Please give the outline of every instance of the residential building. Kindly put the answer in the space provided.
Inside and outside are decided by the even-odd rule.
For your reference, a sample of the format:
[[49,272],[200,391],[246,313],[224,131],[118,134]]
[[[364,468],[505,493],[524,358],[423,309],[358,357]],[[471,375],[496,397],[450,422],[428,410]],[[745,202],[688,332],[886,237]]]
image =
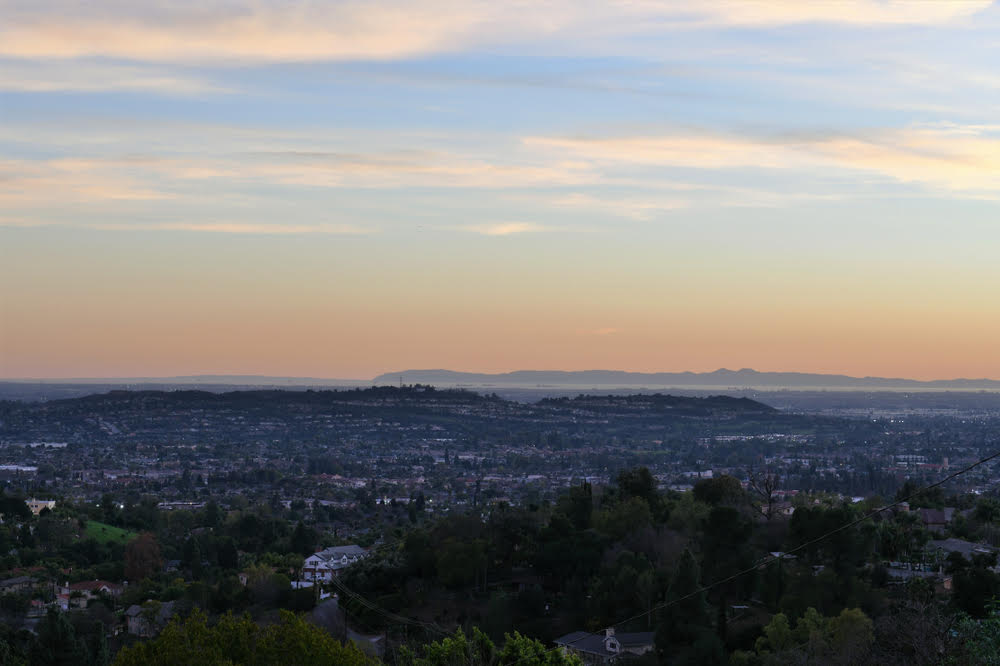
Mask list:
[[56,504],[55,500],[38,500],[33,498],[24,501],[34,515],[39,515],[42,510],[46,509],[53,510]]
[[616,633],[615,628],[607,628],[603,634],[593,634],[581,631],[573,632],[557,639],[553,642],[567,652],[579,655],[585,664],[608,664],[618,660],[643,655],[654,650],[654,632]]
[[331,547],[317,552],[305,559],[303,564],[302,575],[305,580],[328,581],[338,575],[340,570],[368,556],[368,552],[359,546],[353,545]]
[[28,576],[18,576],[0,581],[0,594],[16,594],[33,590],[36,583],[35,579]]
[[98,580],[92,581],[83,581],[71,584],[67,582],[59,591],[59,596],[67,599],[70,606],[81,608],[86,608],[91,600],[103,597],[116,598],[121,595],[124,585]]

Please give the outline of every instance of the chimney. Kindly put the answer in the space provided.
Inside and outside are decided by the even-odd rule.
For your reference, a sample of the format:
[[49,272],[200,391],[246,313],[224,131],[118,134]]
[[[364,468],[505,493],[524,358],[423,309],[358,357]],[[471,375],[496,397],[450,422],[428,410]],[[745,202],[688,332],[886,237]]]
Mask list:
[[621,649],[620,643],[618,641],[615,637],[615,631],[613,627],[610,627],[605,630],[604,646],[606,651],[616,655],[620,653]]

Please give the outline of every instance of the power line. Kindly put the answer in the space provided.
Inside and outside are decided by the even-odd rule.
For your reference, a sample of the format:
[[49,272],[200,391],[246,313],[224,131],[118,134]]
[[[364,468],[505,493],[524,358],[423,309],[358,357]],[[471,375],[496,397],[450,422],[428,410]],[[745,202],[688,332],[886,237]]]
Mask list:
[[[400,615],[382,608],[346,586],[337,576],[331,576],[329,582],[347,597],[354,600],[363,607],[385,618],[394,624],[398,624],[414,626],[446,636],[451,635],[436,625]],[[398,546],[406,541],[403,537],[392,541],[384,541],[371,547],[369,552]]]
[[[612,626],[628,623],[677,604],[755,571],[764,563],[783,559],[796,552],[811,546],[893,508],[946,483],[1000,456],[999,450],[938,481],[915,491],[905,497],[885,506],[873,510],[858,518],[784,552],[779,557],[767,556],[756,561],[754,565],[708,585],[703,586],[684,596],[657,605],[645,611],[616,622]],[[551,652],[571,645],[592,634],[586,634],[575,640],[547,651]],[[516,666],[522,660],[509,665]]]
[[[1000,450],[945,477],[934,483],[919,489],[902,498],[882,507],[872,510],[860,517],[801,544],[775,557],[770,555],[759,559],[750,567],[707,585],[701,587],[679,598],[661,603],[647,610],[614,623],[612,626],[625,624],[665,609],[758,570],[762,564],[783,559],[795,553],[825,540],[834,535],[851,528],[881,513],[888,511],[954,479],[988,462],[1000,457]],[[435,625],[399,615],[389,612],[350,590],[339,580],[333,579],[331,582],[365,607],[399,624],[408,624],[436,632],[444,636],[452,635]],[[542,655],[567,647],[586,638],[592,634],[586,634],[565,644],[543,651]],[[377,548],[399,544],[402,540],[391,543],[382,543]],[[508,666],[516,666],[529,657],[523,657]]]
[[883,512],[887,511],[948,482],[972,470],[981,465],[1000,457],[1000,450],[962,469],[955,472],[936,482],[918,490],[903,498],[885,506],[873,510],[854,520],[844,524],[787,551],[777,557],[769,556],[757,561],[752,567],[745,569],[730,576],[702,587],[678,599],[663,603],[648,610],[619,622],[618,624],[626,623],[679,603],[697,595],[734,580],[756,570],[770,559],[775,560],[783,559],[792,554],[816,544],[832,536],[857,525]]
[[330,582],[347,596],[356,601],[364,607],[396,624],[401,624],[419,627],[448,637],[450,634],[436,625],[397,614],[382,608],[373,602],[367,599],[361,595],[351,590],[342,582],[336,578],[332,578]]

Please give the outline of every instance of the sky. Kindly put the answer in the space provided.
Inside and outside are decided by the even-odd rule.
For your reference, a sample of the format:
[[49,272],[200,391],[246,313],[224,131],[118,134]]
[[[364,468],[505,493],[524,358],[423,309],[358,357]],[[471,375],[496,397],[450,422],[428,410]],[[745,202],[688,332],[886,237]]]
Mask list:
[[1000,377],[1000,7],[988,1],[744,0],[298,2],[265,0],[177,2],[0,0],[0,378],[131,377],[220,374],[363,378],[415,367],[502,373],[518,369],[708,371],[721,367],[919,378]]

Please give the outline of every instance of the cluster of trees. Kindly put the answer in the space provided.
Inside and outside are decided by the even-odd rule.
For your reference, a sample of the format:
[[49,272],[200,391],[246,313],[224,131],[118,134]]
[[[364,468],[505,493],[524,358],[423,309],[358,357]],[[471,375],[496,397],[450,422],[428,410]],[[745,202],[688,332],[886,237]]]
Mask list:
[[[990,603],[1000,594],[995,555],[952,556],[940,564],[952,578],[952,593],[945,595],[926,579],[890,586],[884,560],[920,561],[929,535],[911,513],[865,515],[882,502],[876,499],[854,504],[832,498],[803,498],[790,518],[774,511],[767,477],[757,476],[747,492],[736,478],[723,476],[698,481],[691,492],[661,492],[648,468],[621,470],[608,486],[576,485],[549,504],[513,507],[500,503],[417,523],[378,544],[374,556],[344,571],[341,606],[361,629],[386,630],[397,644],[414,641],[398,622],[402,614],[427,626],[461,627],[459,633],[391,655],[406,666],[527,663],[564,665],[562,653],[545,648],[555,637],[577,630],[652,631],[657,650],[645,660],[671,664],[894,663],[907,653],[907,664],[939,663],[947,653],[983,653],[997,622]],[[117,605],[173,601],[182,619],[158,639],[121,652],[121,664],[172,658],[204,639],[217,646],[253,632],[254,620],[274,616],[274,608],[307,611],[316,603],[314,590],[291,590],[290,582],[320,539],[313,527],[278,516],[269,505],[223,512],[213,503],[197,511],[160,512],[143,497],[131,503],[148,511],[128,520],[113,497],[90,509],[67,504],[33,518],[0,496],[0,514],[13,517],[0,526],[0,539],[10,539],[19,558],[34,549],[50,567],[79,565],[78,575],[131,581]],[[11,663],[71,663],[106,664],[103,621],[114,621],[115,604],[98,602],[85,614],[45,618],[36,639],[3,634],[0,652]],[[1000,502],[987,498],[964,500],[929,494],[919,501],[932,506],[957,503],[971,509],[955,529],[980,536],[1000,527]],[[302,620],[286,614],[276,627],[258,631],[249,651],[231,663],[259,663],[284,640],[266,632],[295,631],[306,641]],[[84,536],[88,520],[114,527],[148,527],[123,544]],[[177,560],[177,570],[165,572],[166,560]],[[795,557],[772,557],[774,551],[793,552]],[[238,569],[247,574],[246,585],[236,578]]]
[[502,648],[498,648],[489,636],[474,626],[468,638],[460,627],[454,634],[424,645],[415,651],[406,646],[401,648],[396,662],[401,666],[583,666],[579,656],[565,653],[561,650],[547,647],[539,641],[516,632],[504,636]]
[[[68,502],[59,502],[54,510],[44,510],[36,518],[25,508],[23,498],[0,496],[0,515],[7,516],[0,528],[0,569],[40,565],[53,569],[72,568],[79,579],[138,580],[151,576],[164,561],[180,560],[186,573],[198,579],[203,570],[215,569],[230,570],[240,567],[238,552],[255,558],[267,553],[307,555],[315,551],[320,539],[318,530],[300,520],[292,523],[283,516],[275,515],[267,504],[226,513],[213,501],[197,511],[159,511],[155,497],[118,499],[106,494],[99,505],[76,506]],[[141,563],[134,557],[141,553],[149,554]],[[101,538],[100,531],[110,532]]]
[[176,666],[180,664],[262,666],[271,666],[275,664],[330,666],[369,666],[374,662],[349,643],[345,645],[334,639],[326,631],[288,611],[281,612],[279,623],[261,627],[248,616],[224,615],[211,625],[203,612],[195,611],[187,619],[170,623],[155,639],[124,648],[115,657],[114,666]]
[[[111,626],[122,622],[121,612],[133,604],[157,605],[172,601],[174,611],[183,617],[197,608],[216,615],[232,611],[252,613],[256,618],[271,615],[278,608],[305,612],[316,604],[315,590],[292,590],[291,581],[302,568],[303,556],[314,551],[320,539],[314,527],[275,515],[268,504],[227,513],[213,502],[196,511],[160,511],[154,497],[105,495],[98,505],[76,505],[61,500],[53,510],[44,509],[38,517],[31,514],[22,497],[0,493],[0,569],[9,577],[29,566],[37,584],[30,590],[0,596],[0,626],[20,626],[33,598],[46,603],[55,601],[53,584],[86,580],[129,581],[119,598],[107,596],[91,599],[87,608],[40,620],[36,639],[26,632],[8,631],[0,635],[0,663],[59,664],[101,664],[107,645],[97,650]],[[248,572],[246,585],[239,580],[238,572]]]
[[[992,572],[993,558],[955,556],[943,564],[953,577],[953,594],[945,595],[923,579],[899,586],[889,585],[884,560],[919,561],[930,535],[910,513],[883,513],[860,521],[880,500],[852,503],[831,498],[800,502],[790,518],[768,510],[764,495],[745,491],[738,479],[726,476],[698,481],[691,493],[658,492],[656,481],[645,468],[621,471],[609,487],[574,486],[549,507],[514,508],[500,505],[482,513],[447,516],[432,525],[413,530],[379,550],[378,556],[345,572],[346,587],[385,609],[435,622],[478,627],[495,641],[517,629],[546,641],[579,628],[595,632],[617,624],[621,630],[654,630],[661,663],[723,663],[730,658],[749,663],[781,663],[785,657],[834,664],[851,654],[856,663],[892,663],[879,645],[892,645],[900,630],[884,621],[917,606],[923,611],[911,624],[931,623],[931,616],[987,618],[989,600],[1000,593],[1000,578]],[[394,629],[385,615],[346,600],[348,611],[370,629]],[[993,500],[982,500],[971,515],[977,521],[1000,520]],[[954,640],[929,630],[912,642],[928,644]],[[791,643],[783,640],[783,622],[790,634],[810,639]],[[795,557],[773,558],[768,552],[795,551]],[[449,613],[442,599],[461,609]]]
[[[246,615],[225,614],[213,622],[202,612],[197,610],[185,619],[174,620],[156,638],[124,648],[110,661],[105,644],[95,645],[91,650],[74,638],[72,628],[56,615],[49,619],[53,626],[43,626],[44,635],[35,647],[27,661],[0,642],[0,656],[5,664],[51,664],[83,666],[175,666],[179,664],[197,664],[205,666],[271,666],[282,663],[322,666],[376,666],[379,661],[363,653],[350,643],[345,644],[333,639],[327,632],[299,616],[286,611],[281,612],[278,622],[262,627]],[[423,645],[400,648],[396,661],[402,666],[583,666],[579,658],[545,646],[539,641],[516,633],[506,636],[499,647],[480,630],[474,628],[468,637],[459,628],[455,633]]]
[[14,666],[109,666],[111,655],[106,638],[106,626],[100,620],[93,622],[94,627],[85,625],[89,618],[77,616],[75,625],[66,614],[50,609],[47,614],[39,623],[35,634],[22,630],[15,633],[7,626],[0,637],[0,664]]

